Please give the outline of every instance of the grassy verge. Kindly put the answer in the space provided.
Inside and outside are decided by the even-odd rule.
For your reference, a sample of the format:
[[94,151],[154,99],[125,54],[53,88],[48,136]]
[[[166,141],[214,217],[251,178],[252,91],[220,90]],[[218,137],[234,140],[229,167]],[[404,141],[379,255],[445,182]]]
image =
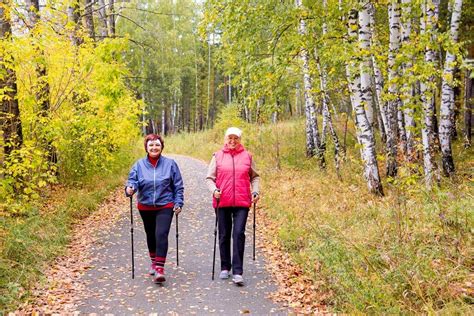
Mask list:
[[[253,153],[262,175],[262,206],[267,215],[279,228],[275,238],[302,268],[307,276],[318,282],[323,281],[328,292],[333,294],[328,302],[334,311],[373,313],[473,313],[473,275],[471,269],[474,263],[473,232],[474,222],[472,172],[472,149],[466,151],[456,147],[458,177],[452,182],[443,181],[441,187],[432,191],[425,191],[420,174],[414,174],[406,168],[401,168],[399,178],[391,181],[384,180],[386,197],[378,198],[367,193],[355,140],[350,133],[345,141],[348,149],[338,177],[330,160],[326,171],[320,170],[315,161],[304,158],[304,121],[280,123],[276,125],[244,126],[243,144]],[[168,151],[189,155],[208,161],[212,155],[222,144],[223,129],[219,127],[210,131],[189,135],[181,135],[167,139]]]
[[74,186],[64,187],[57,186],[46,196],[42,204],[37,206],[25,205],[27,215],[19,217],[2,217],[0,223],[0,311],[8,311],[15,310],[18,305],[29,297],[29,291],[36,282],[42,282],[42,270],[56,257],[64,253],[69,240],[73,224],[77,221],[89,215],[96,210],[99,204],[118,186],[123,184],[131,163],[142,151],[137,150],[121,154],[116,163],[112,164],[107,172],[74,182]]

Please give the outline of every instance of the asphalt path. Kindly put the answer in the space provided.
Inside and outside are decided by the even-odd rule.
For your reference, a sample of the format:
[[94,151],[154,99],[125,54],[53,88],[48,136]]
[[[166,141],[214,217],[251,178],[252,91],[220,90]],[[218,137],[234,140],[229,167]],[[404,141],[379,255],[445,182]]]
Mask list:
[[148,273],[150,262],[148,255],[142,221],[135,208],[133,212],[134,217],[135,279],[131,278],[131,250],[129,214],[117,221],[114,228],[100,236],[93,246],[92,253],[94,259],[92,266],[83,277],[90,295],[80,300],[77,306],[79,312],[88,314],[139,315],[240,315],[244,314],[261,315],[288,315],[287,309],[271,301],[267,296],[277,287],[265,268],[265,261],[257,249],[256,261],[252,261],[252,213],[249,214],[244,265],[245,286],[235,286],[231,280],[222,280],[218,278],[220,264],[218,246],[216,251],[215,280],[211,281],[215,217],[210,194],[205,184],[206,164],[193,158],[169,155],[178,162],[184,180],[185,188],[185,205],[179,217],[179,266],[176,265],[176,220],[174,218],[169,236],[169,250],[165,269],[167,280],[163,285],[154,284],[152,277]]

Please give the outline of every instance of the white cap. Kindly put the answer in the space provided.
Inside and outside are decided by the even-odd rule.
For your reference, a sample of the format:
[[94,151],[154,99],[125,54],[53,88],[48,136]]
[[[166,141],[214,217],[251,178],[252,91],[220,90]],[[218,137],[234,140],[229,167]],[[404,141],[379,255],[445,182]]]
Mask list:
[[239,128],[235,127],[231,127],[227,129],[225,133],[225,137],[226,137],[230,135],[235,135],[239,137],[240,138],[242,134],[242,132]]

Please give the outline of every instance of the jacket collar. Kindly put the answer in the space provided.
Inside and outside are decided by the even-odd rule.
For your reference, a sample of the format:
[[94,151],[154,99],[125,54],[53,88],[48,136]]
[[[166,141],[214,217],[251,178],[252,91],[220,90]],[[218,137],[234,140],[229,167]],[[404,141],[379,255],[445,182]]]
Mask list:
[[223,148],[222,147],[222,151],[226,153],[231,153],[229,154],[234,155],[243,151],[244,151],[245,148],[244,147],[242,144],[236,145],[238,146],[234,149],[230,149],[228,145],[229,144],[225,144]]

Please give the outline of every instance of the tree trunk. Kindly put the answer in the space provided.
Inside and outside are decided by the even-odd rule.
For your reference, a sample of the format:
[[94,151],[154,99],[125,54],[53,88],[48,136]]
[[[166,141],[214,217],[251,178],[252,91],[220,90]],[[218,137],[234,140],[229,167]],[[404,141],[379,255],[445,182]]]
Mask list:
[[85,23],[84,24],[88,32],[90,38],[94,40],[95,40],[95,33],[93,15],[93,8],[94,0],[84,0],[85,5],[84,10],[84,19]]
[[[414,89],[413,84],[403,82],[403,88],[402,105],[403,117],[405,125],[406,139],[406,156],[408,161],[414,161],[416,156],[415,143],[415,131],[416,127],[414,117]],[[411,17],[411,5],[412,0],[402,0],[403,7],[402,8],[402,45],[410,46],[411,28],[412,24]],[[402,65],[403,77],[405,78],[409,78],[413,76],[411,69],[413,65],[411,61],[407,61]],[[413,56],[409,56],[409,60],[413,59]]]
[[[362,99],[362,92],[360,88],[360,66],[356,60],[351,59],[346,66],[346,70],[352,106],[355,113],[356,131],[358,141],[361,146],[361,155],[364,165],[364,176],[367,182],[368,188],[374,194],[382,196],[383,194],[383,189],[379,173],[375,147],[375,140],[372,127],[371,127],[366,115],[364,105]],[[357,38],[357,16],[358,12],[355,10],[351,10],[349,15],[348,32],[348,38],[349,42],[354,42]]]
[[464,121],[464,147],[468,149],[471,145],[472,127],[474,118],[473,114],[474,102],[474,78],[470,78],[471,74],[471,71],[466,71],[465,80],[465,91],[464,102],[465,106]]
[[[453,176],[455,169],[451,146],[454,124],[454,73],[456,65],[456,52],[449,48],[446,53],[446,57],[442,79],[442,98],[440,112],[440,123],[439,136],[442,155],[442,162],[444,174],[447,176]],[[455,0],[452,13],[450,35],[450,39],[452,43],[457,43],[459,30],[462,6],[462,0]]]
[[83,42],[82,38],[78,35],[78,33],[80,29],[80,18],[79,3],[76,1],[72,1],[74,2],[71,2],[67,9],[68,19],[72,22],[74,23],[74,30],[69,36],[70,39],[74,46],[78,46],[82,44]]
[[[387,141],[387,137],[386,132],[388,124],[386,116],[387,107],[386,102],[382,100],[382,96],[384,84],[383,76],[379,65],[375,55],[372,53],[371,55],[372,67],[374,75],[372,84],[374,88],[372,88],[375,93],[374,99],[375,103],[375,107],[378,111],[377,118],[379,122],[379,126],[381,134],[381,138],[386,147],[386,152],[389,152],[389,144]],[[370,2],[368,13],[369,13],[371,38],[371,46],[373,47],[381,44],[376,40],[375,25],[375,10],[374,6]]]
[[108,35],[108,27],[106,9],[105,1],[103,0],[98,0],[98,6],[99,4],[98,13],[98,20],[99,22],[98,27],[101,40],[102,39],[106,38]]
[[[372,129],[374,125],[374,115],[372,93],[371,85],[372,83],[370,71],[370,55],[367,53],[362,56],[362,61],[360,65],[360,72],[362,104],[365,107],[367,119]],[[369,5],[371,4],[365,3],[361,3],[361,8],[358,17],[359,29],[358,33],[359,39],[359,46],[361,51],[366,52],[370,52],[371,32],[370,24]]]
[[[386,125],[387,143],[387,163],[386,170],[387,176],[394,177],[397,175],[397,170],[398,166],[397,161],[397,146],[396,142],[397,136],[397,129],[399,105],[398,88],[397,84],[394,82],[399,76],[395,62],[396,56],[400,46],[400,7],[396,1],[391,1],[388,8],[389,14],[389,25],[390,35],[388,61],[388,92],[390,96],[390,99],[387,104],[386,111],[387,127]],[[402,143],[405,140],[401,139]],[[399,125],[399,131],[401,126]]]
[[108,19],[108,24],[109,30],[108,28],[109,36],[111,37],[115,37],[116,33],[116,17],[114,4],[115,0],[109,0],[109,9],[108,15],[109,21]]
[[[1,108],[0,119],[3,135],[3,144],[4,158],[8,157],[14,149],[18,148],[23,144],[22,125],[21,126],[20,111],[17,96],[17,88],[16,75],[15,71],[7,66],[9,64],[4,61],[4,57],[0,55],[0,75],[0,89],[3,93],[3,97],[1,99]],[[9,18],[11,13],[7,12],[6,13],[7,7],[0,6],[0,40],[5,41],[9,41],[11,36],[11,24]],[[6,4],[7,1],[1,0],[1,4]]]
[[[431,188],[433,184],[433,178],[435,177],[436,167],[434,156],[434,134],[433,117],[435,112],[434,107],[434,97],[433,76],[431,76],[425,80],[427,81],[420,81],[420,91],[423,110],[423,114],[422,139],[424,164],[425,182],[427,187]],[[434,11],[432,6],[423,3],[422,8],[422,14],[420,32],[422,36],[426,36],[431,33],[434,16]],[[435,60],[435,54],[430,44],[430,46],[425,47],[425,62],[434,66]]]
[[[310,157],[317,155],[321,167],[325,166],[324,156],[321,153],[321,145],[319,132],[317,123],[314,99],[312,95],[312,79],[310,75],[309,62],[309,51],[304,47],[301,51],[300,56],[303,64],[302,69],[303,73],[304,91],[306,121],[306,154]],[[299,24],[298,31],[301,36],[306,36],[306,24],[304,19],[300,19]],[[295,0],[296,6],[298,8],[302,8],[302,0]]]

